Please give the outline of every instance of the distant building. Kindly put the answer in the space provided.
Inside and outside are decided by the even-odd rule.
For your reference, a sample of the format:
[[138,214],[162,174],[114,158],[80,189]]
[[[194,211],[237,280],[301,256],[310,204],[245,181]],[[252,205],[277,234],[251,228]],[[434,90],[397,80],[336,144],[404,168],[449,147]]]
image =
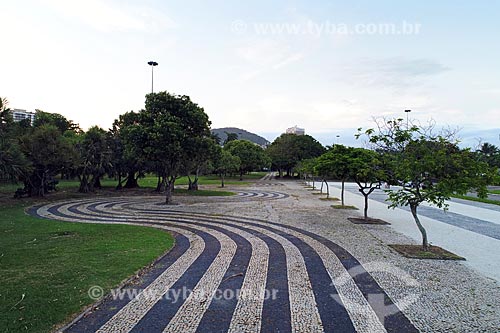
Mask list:
[[35,118],[35,114],[34,112],[30,112],[22,109],[11,109],[12,117],[13,115],[13,120],[17,122],[21,121],[25,119],[29,119],[31,124],[32,125],[33,125]]
[[305,129],[301,128],[299,128],[296,126],[289,128],[286,131],[287,134],[304,135],[305,135]]

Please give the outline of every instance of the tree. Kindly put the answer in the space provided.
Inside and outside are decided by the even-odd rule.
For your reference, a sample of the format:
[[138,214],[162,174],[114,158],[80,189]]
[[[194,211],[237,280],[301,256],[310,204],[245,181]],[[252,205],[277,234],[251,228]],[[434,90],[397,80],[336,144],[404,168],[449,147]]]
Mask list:
[[73,131],[77,132],[81,131],[79,125],[74,123],[73,121],[68,119],[62,115],[55,113],[51,113],[45,112],[41,110],[36,110],[35,119],[33,123],[33,127],[39,127],[43,125],[54,125],[62,134],[66,131]]
[[218,152],[217,157],[214,162],[214,169],[215,173],[219,174],[221,179],[221,186],[223,189],[225,185],[224,183],[224,179],[227,173],[230,173],[239,171],[241,162],[239,156],[234,156],[228,151],[223,149]]
[[221,139],[220,136],[216,133],[215,132],[211,133],[212,140],[213,139],[216,143],[216,144],[220,146],[222,142],[221,143]]
[[84,193],[93,192],[95,188],[101,188],[100,180],[103,175],[110,169],[111,153],[106,135],[106,131],[96,126],[89,129],[83,136],[83,140],[78,146],[80,158],[78,170],[78,176],[80,181],[79,192]]
[[175,181],[182,171],[182,167],[186,165],[186,161],[194,159],[200,152],[196,147],[205,138],[210,138],[210,122],[207,115],[201,107],[191,101],[189,97],[170,94],[165,92],[147,94],[145,109],[140,111],[137,126],[137,135],[144,136],[144,140],[140,140],[140,153],[144,159],[155,164],[161,174],[166,180],[166,196],[165,203],[170,205]]
[[491,167],[498,169],[500,168],[500,149],[494,145],[486,142],[482,144],[480,148],[476,153],[478,156],[479,160],[486,162]]
[[492,172],[486,163],[477,161],[473,153],[466,149],[460,149],[456,142],[452,142],[449,138],[438,135],[430,135],[416,126],[406,129],[402,123],[402,119],[388,121],[388,130],[376,131],[371,129],[366,131],[370,142],[378,146],[381,153],[386,155],[394,162],[390,164],[392,176],[403,186],[395,190],[385,190],[388,194],[388,199],[391,203],[389,207],[408,206],[422,236],[422,246],[425,252],[429,249],[429,245],[426,230],[421,223],[418,216],[418,207],[423,202],[427,202],[441,208],[447,209],[447,201],[453,193],[463,194],[472,189],[477,190],[480,197],[486,196],[486,186],[490,180]]
[[30,163],[20,149],[17,138],[18,131],[16,129],[16,124],[13,120],[10,110],[7,106],[8,102],[5,98],[0,98],[0,180],[16,181],[26,176],[31,170],[31,165]]
[[[212,136],[209,137],[204,136],[200,137],[190,138],[186,146],[184,168],[189,181],[188,186],[188,190],[198,190],[198,183],[200,172],[206,171],[212,167],[211,163],[213,162],[220,147],[217,145]],[[194,179],[191,178],[191,174],[194,174]]]
[[143,127],[140,123],[140,118],[139,113],[131,111],[121,115],[114,122],[112,128],[109,132],[109,145],[111,149],[111,163],[113,167],[110,173],[118,179],[117,189],[126,188],[135,188],[139,187],[138,180],[141,175],[143,175],[146,165],[144,153],[142,149],[146,146],[148,139]]
[[[309,159],[305,159],[299,162],[296,168],[299,173],[304,174],[306,183],[307,182],[307,177],[311,175],[312,181],[312,188],[314,191],[315,187],[315,176],[319,174],[316,167],[318,163],[318,158],[311,158]],[[327,197],[329,197],[329,190],[327,193]],[[323,175],[321,175],[322,177],[323,179]]]
[[383,165],[380,158],[380,155],[373,151],[362,148],[354,148],[350,150],[351,155],[350,160],[350,175],[355,181],[359,188],[359,192],[364,196],[364,220],[368,219],[368,197],[375,189],[379,189],[382,181],[386,179],[386,174],[382,167]]
[[291,134],[284,134],[274,140],[273,142],[266,150],[268,154],[271,159],[273,169],[277,169],[280,178],[283,177],[283,171],[285,171],[289,174],[292,168],[296,166],[299,161],[294,151],[294,139],[298,136]]
[[244,173],[261,169],[269,164],[269,160],[264,151],[261,147],[249,141],[245,140],[234,140],[227,143],[223,148],[234,156],[237,156],[240,160],[240,166],[239,170],[240,176],[240,180],[243,180],[243,175]]
[[343,207],[345,203],[344,198],[345,186],[345,182],[349,179],[351,171],[350,165],[352,156],[352,147],[348,147],[341,145],[334,145],[329,151],[319,157],[318,156],[316,167],[315,167],[317,172],[324,177],[330,177],[338,179],[341,181],[341,203]]
[[74,167],[77,159],[74,148],[65,139],[61,134],[58,128],[52,125],[41,125],[33,130],[33,133],[24,136],[20,138],[20,143],[21,149],[32,165],[32,172],[24,178],[25,188],[30,196],[44,196],[49,188],[49,184],[52,180],[62,169]]
[[231,141],[238,140],[238,134],[236,133],[231,133],[225,132],[226,136],[226,139],[224,141],[224,145],[225,145],[229,142]]
[[325,148],[315,139],[311,136],[307,135],[283,134],[275,140],[266,150],[271,159],[273,168],[277,169],[281,178],[285,170],[288,176],[292,174],[294,169],[300,161],[311,158],[317,157],[325,152]]

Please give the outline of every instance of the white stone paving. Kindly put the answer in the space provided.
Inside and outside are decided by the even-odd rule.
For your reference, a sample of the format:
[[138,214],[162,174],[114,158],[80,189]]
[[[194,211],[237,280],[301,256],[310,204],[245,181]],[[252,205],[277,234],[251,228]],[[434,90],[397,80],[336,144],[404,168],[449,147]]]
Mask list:
[[[242,297],[239,298],[229,328],[229,332],[260,332],[263,303],[265,296],[265,289],[267,277],[267,271],[269,256],[269,250],[266,243],[259,238],[243,230],[229,226],[203,221],[203,224],[221,227],[227,230],[238,234],[250,242],[252,248],[252,252],[241,290]],[[125,218],[138,214],[132,211],[123,209],[123,205],[128,203],[120,203],[110,208],[104,208],[106,204],[96,205],[96,209],[104,213],[110,213],[110,216]],[[87,207],[93,203],[88,203],[78,207],[80,212],[87,213],[92,213]],[[146,216],[163,221],[170,215],[160,219],[157,215],[145,213],[140,216]],[[120,211],[121,215],[116,215],[116,210]],[[186,220],[185,215],[178,220]],[[198,226],[189,225],[194,228]]]
[[236,251],[237,245],[231,238],[220,232],[206,228],[198,227],[204,231],[210,233],[218,239],[221,244],[221,250],[206,272],[197,284],[188,298],[182,305],[163,332],[195,332],[201,320],[204,313],[208,308],[229,266]]
[[187,237],[190,242],[190,246],[186,252],[167,269],[155,280],[142,291],[137,297],[133,299],[100,328],[96,333],[114,332],[118,332],[122,333],[131,331],[134,327],[144,316],[168,291],[173,285],[186,271],[204,250],[205,244],[202,238],[184,229],[179,228],[169,227],[168,229],[179,233]]
[[[418,291],[420,298],[415,302],[403,308],[410,319],[422,332],[494,332],[500,325],[500,303],[496,295],[500,295],[499,286],[481,277],[458,262],[410,260],[397,255],[384,244],[409,241],[404,235],[393,232],[400,223],[389,220],[394,226],[360,226],[344,221],[345,217],[357,213],[328,210],[330,203],[320,201],[295,183],[285,183],[284,192],[292,195],[287,199],[274,201],[232,202],[221,205],[217,199],[212,200],[215,204],[202,203],[207,198],[185,198],[186,204],[170,208],[188,213],[192,217],[184,215],[134,212],[135,207],[162,209],[152,204],[162,199],[149,197],[139,198],[111,198],[74,201],[59,210],[75,218],[46,217],[75,222],[82,220],[66,209],[71,205],[80,201],[79,211],[100,215],[87,210],[88,205],[99,200],[107,200],[95,208],[108,212],[111,217],[126,220],[119,223],[146,225],[148,221],[174,223],[175,219],[190,221],[196,221],[195,213],[213,213],[214,223],[202,222],[208,225],[215,225],[240,234],[252,243],[252,256],[242,287],[253,289],[252,282],[260,286],[265,285],[265,275],[258,268],[266,267],[269,253],[266,246],[262,253],[262,240],[238,229],[217,223],[217,216],[226,215],[257,218],[301,227],[330,239],[351,252],[393,300],[398,301]],[[312,290],[303,258],[298,249],[286,239],[266,229],[247,225],[242,221],[233,221],[245,227],[259,231],[279,241],[286,251],[292,321],[292,327],[295,332],[323,331],[322,326]],[[299,238],[308,244],[319,254],[358,332],[385,332],[384,328],[340,262],[326,246],[307,236],[284,227],[278,227],[272,226]],[[253,309],[261,304],[246,304],[239,299],[230,327],[233,332],[257,332],[260,327],[256,326],[260,319],[247,326],[245,321],[262,313],[262,309]],[[186,305],[186,311],[175,324],[175,329],[183,331],[195,331],[210,300],[201,303],[192,302],[192,308]],[[207,280],[214,286],[218,286],[225,270],[219,266]],[[370,201],[370,212],[390,212],[383,203]],[[397,219],[401,218],[401,224],[410,229],[417,228],[402,215],[410,213],[396,211]],[[406,275],[411,279],[417,279],[420,286],[414,289],[399,277]],[[355,199],[362,198],[346,191],[346,203],[358,205]],[[456,231],[448,225],[448,234],[441,235],[445,240],[465,231]],[[480,248],[486,243],[472,236],[474,246]],[[129,211],[122,206],[129,203],[135,204]],[[453,251],[450,247],[438,243],[433,236],[434,243]],[[115,206],[104,208],[109,202],[117,202]],[[104,217],[97,223],[105,223],[110,217]],[[47,214],[46,208],[41,208],[38,212]],[[197,312],[197,318],[192,317],[191,311]],[[337,196],[336,189],[331,188],[331,192]],[[488,257],[489,253],[482,252],[481,255]],[[205,214],[202,218],[211,218]],[[482,250],[488,249],[488,243]]]
[[[496,239],[454,226],[439,221],[425,216],[419,216],[421,222],[427,230],[430,243],[434,245],[440,246],[467,259],[464,264],[469,266],[483,274],[500,282],[500,266],[498,263],[500,256],[500,240]],[[411,238],[417,243],[421,243],[421,235],[412,217],[410,212],[398,208],[394,209],[388,209],[386,204],[373,200],[369,200],[369,216],[391,222],[390,228]],[[480,208],[476,208],[461,204],[455,203],[451,203],[450,210],[457,209],[457,213],[477,218],[483,218],[483,215],[488,221],[493,215],[500,216],[500,212]],[[346,204],[352,204],[360,209],[364,208],[363,197],[345,190]],[[340,189],[337,189],[338,183],[332,183],[331,190],[332,196],[340,196]],[[500,223],[500,217],[499,217],[496,223]]]

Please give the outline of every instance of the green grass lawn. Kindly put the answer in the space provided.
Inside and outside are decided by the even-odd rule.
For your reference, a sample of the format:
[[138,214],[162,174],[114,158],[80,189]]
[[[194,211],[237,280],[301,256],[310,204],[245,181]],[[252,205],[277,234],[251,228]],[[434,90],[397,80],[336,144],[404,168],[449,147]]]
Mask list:
[[47,332],[56,324],[61,323],[93,302],[87,293],[91,286],[98,285],[108,291],[138,270],[150,263],[173,245],[173,237],[162,231],[146,227],[122,225],[98,225],[45,220],[25,215],[24,209],[20,204],[15,207],[0,207],[0,282],[0,332]]
[[500,201],[489,199],[488,198],[484,199],[476,197],[461,195],[455,195],[457,194],[451,196],[454,198],[457,198],[472,201],[479,202],[496,205],[500,205]]
[[[243,176],[244,181],[240,181],[238,175],[233,177],[225,177],[225,185],[249,185],[251,180],[257,180],[266,175],[266,172],[253,172]],[[146,177],[140,178],[138,182],[140,187],[145,188],[156,188],[157,184],[157,177],[153,175],[147,175]],[[199,185],[220,185],[221,181],[219,177],[214,175],[199,176]],[[57,189],[65,190],[78,189],[79,185],[78,180],[59,180],[57,187]],[[2,183],[0,186],[0,194],[11,194],[13,195],[17,188],[22,188],[23,184]],[[101,185],[106,188],[115,188],[117,184],[117,180],[106,178],[106,177],[101,180]],[[182,177],[176,180],[175,185],[189,185],[188,177]]]
[[495,194],[499,194],[500,196],[500,190],[489,190],[488,193]]
[[[265,176],[267,172],[253,172],[243,176],[243,181],[239,181],[239,176],[233,176],[225,177],[225,185],[247,185],[249,184],[248,180],[257,180]],[[200,185],[220,185],[221,183],[220,177],[213,175],[208,175],[204,176],[200,176],[198,181]],[[149,175],[144,178],[139,179],[139,186],[145,187],[156,188],[157,182],[157,176]],[[175,181],[175,185],[188,185],[189,182],[188,177],[181,177]]]
[[[24,199],[19,202],[9,198],[21,184],[0,184],[0,193],[5,198],[0,204],[0,282],[0,332],[48,332],[55,326],[67,320],[93,302],[88,295],[88,289],[92,286],[100,286],[108,291],[162,254],[173,246],[173,237],[167,233],[153,228],[123,225],[101,225],[78,223],[70,223],[40,219],[26,215],[24,211],[25,206],[34,203],[37,199]],[[89,195],[76,193],[79,184],[78,180],[60,180],[58,186],[59,192],[49,200],[88,196]],[[174,194],[181,195],[212,196],[234,196],[234,192],[205,189],[189,192],[185,189],[177,188]],[[142,188],[156,188],[157,178],[150,175],[138,181]],[[199,185],[219,185],[221,180],[216,176],[200,176]],[[236,177],[226,177],[225,183],[229,185],[245,185],[250,184]],[[116,180],[104,178],[100,183],[106,188],[113,189],[116,185]],[[262,178],[266,172],[246,174],[244,180],[253,180]],[[176,185],[188,185],[187,176],[176,180]]]

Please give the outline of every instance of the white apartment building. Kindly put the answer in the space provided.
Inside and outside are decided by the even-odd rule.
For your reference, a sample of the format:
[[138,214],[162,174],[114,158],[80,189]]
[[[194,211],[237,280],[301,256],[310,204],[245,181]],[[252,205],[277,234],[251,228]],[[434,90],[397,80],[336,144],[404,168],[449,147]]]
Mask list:
[[305,135],[305,129],[301,128],[299,128],[296,126],[286,129],[286,133],[289,134],[301,135]]
[[35,119],[35,114],[34,112],[30,112],[22,109],[11,109],[12,117],[13,115],[13,120],[17,122],[21,121],[25,119],[29,119],[32,126]]

